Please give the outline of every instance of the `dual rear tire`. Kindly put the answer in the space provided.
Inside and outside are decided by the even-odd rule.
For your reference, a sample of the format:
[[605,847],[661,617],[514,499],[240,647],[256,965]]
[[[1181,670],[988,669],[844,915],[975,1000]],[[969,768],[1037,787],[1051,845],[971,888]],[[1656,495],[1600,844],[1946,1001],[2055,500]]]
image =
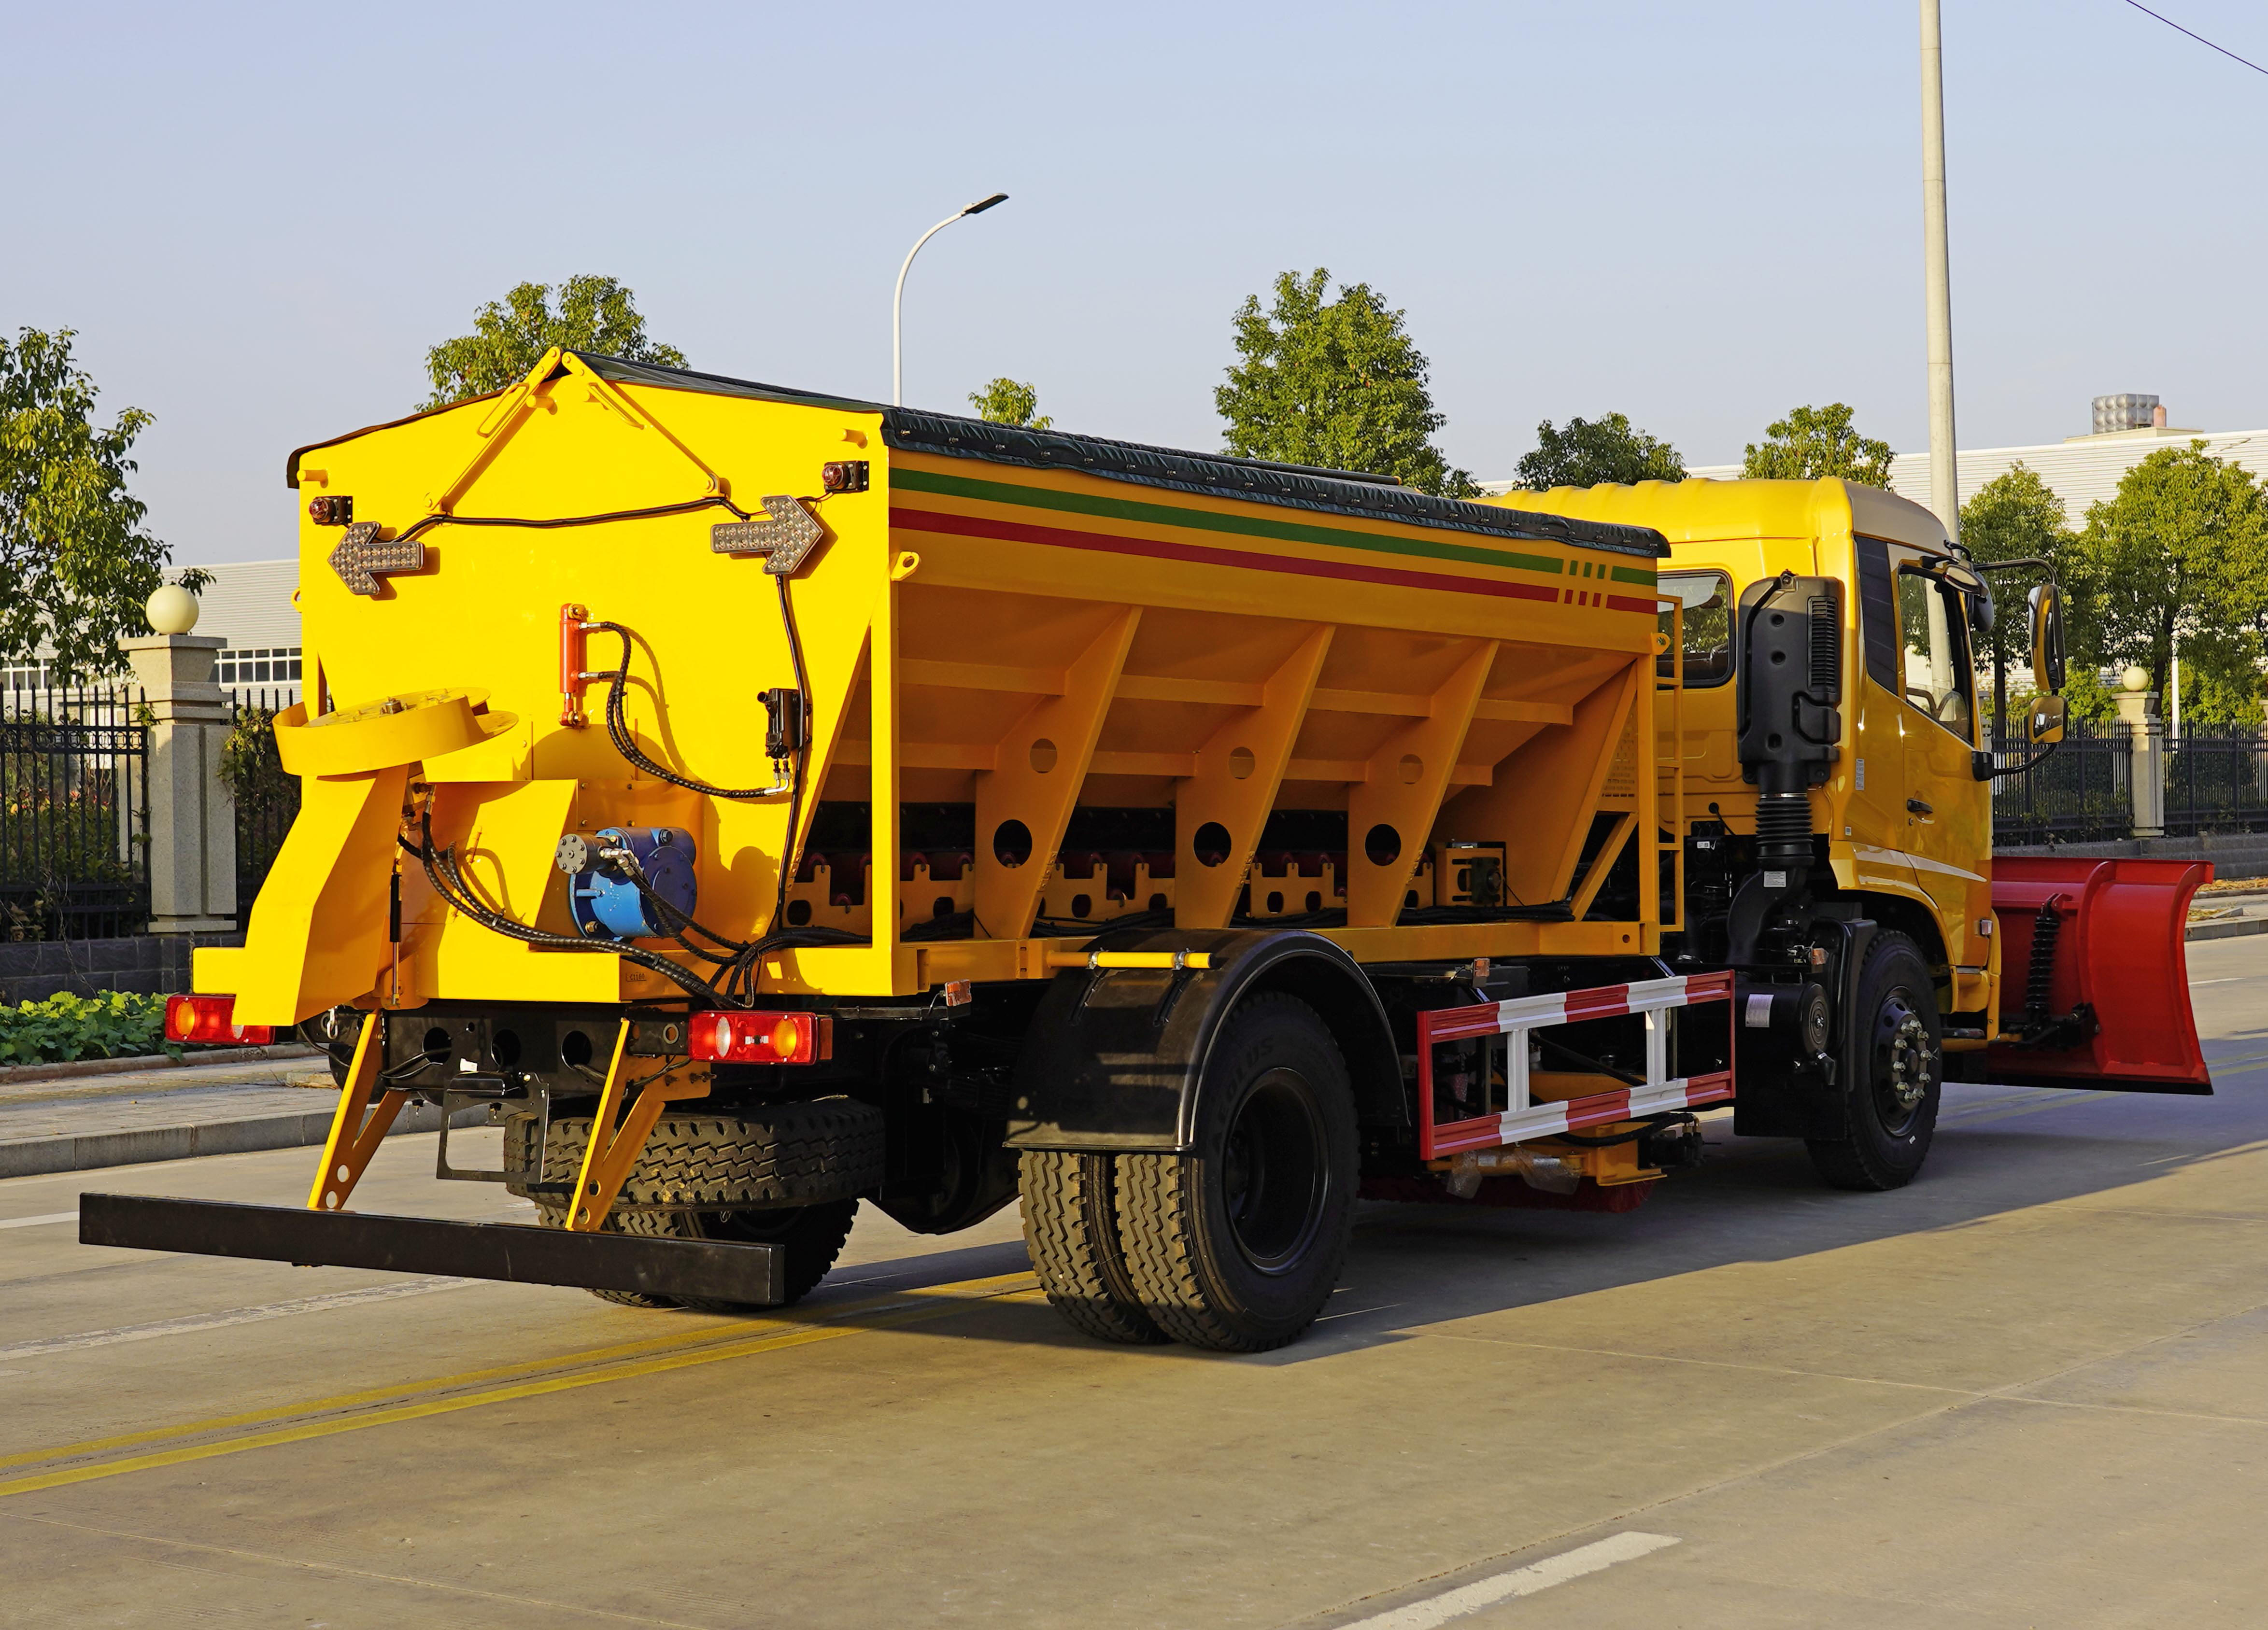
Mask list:
[[1347,1064],[1314,1009],[1290,996],[1264,993],[1245,1002],[1229,1017],[1204,1065],[1191,1149],[1187,1154],[1027,1152],[1022,1162],[1026,1238],[1044,1291],[1066,1322],[1094,1338],[1132,1345],[1174,1340],[1217,1351],[1258,1352],[1288,1344],[1317,1318],[1336,1287],[1351,1237],[1359,1156]]

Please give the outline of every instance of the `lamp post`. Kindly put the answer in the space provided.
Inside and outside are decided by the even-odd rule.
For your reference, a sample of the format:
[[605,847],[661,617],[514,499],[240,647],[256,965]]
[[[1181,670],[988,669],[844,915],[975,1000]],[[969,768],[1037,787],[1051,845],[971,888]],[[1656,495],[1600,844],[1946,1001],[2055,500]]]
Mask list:
[[1950,309],[1940,15],[1939,0],[1920,0],[1923,163],[1932,505],[1952,542],[1959,542],[1959,513]]
[[916,256],[929,239],[957,220],[988,210],[1007,200],[1007,194],[998,193],[972,203],[932,226],[918,239],[906,257],[897,279],[893,310],[893,405],[902,406],[902,295],[906,278]]

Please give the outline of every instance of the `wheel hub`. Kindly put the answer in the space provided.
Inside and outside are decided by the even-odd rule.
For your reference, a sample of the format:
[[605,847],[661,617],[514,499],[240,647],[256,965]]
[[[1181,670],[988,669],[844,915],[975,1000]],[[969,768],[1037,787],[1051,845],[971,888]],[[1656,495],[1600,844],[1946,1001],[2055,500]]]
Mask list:
[[1878,1047],[1881,1068],[1878,1081],[1885,1103],[1901,1115],[1911,1114],[1921,1103],[1929,1087],[1934,1055],[1926,1022],[1899,996],[1894,995],[1884,1003],[1878,1031]]

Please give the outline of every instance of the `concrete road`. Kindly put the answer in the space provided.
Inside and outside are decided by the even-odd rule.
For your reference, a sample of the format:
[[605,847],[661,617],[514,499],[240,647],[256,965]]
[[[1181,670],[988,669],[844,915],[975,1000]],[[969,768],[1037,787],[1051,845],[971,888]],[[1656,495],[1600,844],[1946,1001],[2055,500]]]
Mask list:
[[[2191,946],[2195,997],[2222,1090],[2212,1099],[1955,1088],[1924,1179],[1884,1197],[1823,1191],[1795,1147],[1729,1141],[1628,1216],[1372,1207],[1330,1318],[1290,1351],[1248,1359],[1098,1347],[1065,1332],[1031,1289],[1012,1214],[970,1235],[924,1242],[869,1216],[834,1281],[793,1314],[745,1320],[615,1309],[575,1293],[85,1249],[65,1221],[82,1187],[293,1202],[311,1176],[304,1149],[0,1183],[0,1623],[11,1625],[668,1626],[1612,1626],[2254,1625],[2268,1596],[2268,942],[2248,938]],[[430,1136],[389,1142],[361,1195],[369,1208],[471,1217],[518,1213],[497,1188],[431,1182]]]

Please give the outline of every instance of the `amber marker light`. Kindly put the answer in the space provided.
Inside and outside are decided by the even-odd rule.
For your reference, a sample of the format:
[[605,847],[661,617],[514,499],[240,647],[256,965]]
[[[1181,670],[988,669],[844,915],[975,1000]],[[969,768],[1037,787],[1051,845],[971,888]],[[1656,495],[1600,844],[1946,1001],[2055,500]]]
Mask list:
[[692,1015],[688,1026],[688,1049],[691,1058],[713,1062],[764,1064],[806,1064],[831,1058],[832,1023],[827,1017],[808,1012],[711,1011]]

